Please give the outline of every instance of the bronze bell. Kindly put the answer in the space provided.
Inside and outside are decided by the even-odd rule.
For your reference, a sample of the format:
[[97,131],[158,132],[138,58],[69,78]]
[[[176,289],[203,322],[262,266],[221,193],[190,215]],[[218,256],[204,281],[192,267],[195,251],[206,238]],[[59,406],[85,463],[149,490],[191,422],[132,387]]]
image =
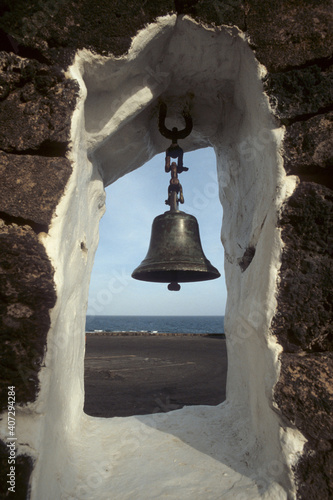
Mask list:
[[193,216],[181,211],[172,210],[156,217],[153,221],[150,244],[146,257],[136,269],[132,272],[132,277],[138,280],[153,282],[170,283],[167,289],[176,291],[180,289],[178,282],[192,282],[210,280],[220,277],[220,274],[216,268],[212,266],[208,259],[204,255],[201,244],[197,219]]
[[[172,145],[166,150],[165,167],[165,172],[172,174],[168,190],[168,198],[165,203],[170,205],[170,211],[156,217],[153,222],[150,244],[146,257],[132,273],[133,278],[139,280],[153,282],[169,283],[168,290],[178,291],[180,287],[179,282],[190,282],[210,280],[220,277],[218,270],[208,261],[203,252],[200,240],[198,223],[195,217],[178,210],[178,203],[184,203],[183,190],[178,178],[178,174],[184,171],[188,171],[188,168],[183,166],[183,151],[177,143],[178,139],[187,137],[191,132],[193,124],[188,111],[184,110],[183,114],[186,125],[184,129],[180,131],[175,127],[171,130],[166,128],[165,121],[167,109],[164,103],[160,104],[159,120],[159,131],[165,137],[172,140]],[[171,159],[177,159],[177,162],[171,163]]]

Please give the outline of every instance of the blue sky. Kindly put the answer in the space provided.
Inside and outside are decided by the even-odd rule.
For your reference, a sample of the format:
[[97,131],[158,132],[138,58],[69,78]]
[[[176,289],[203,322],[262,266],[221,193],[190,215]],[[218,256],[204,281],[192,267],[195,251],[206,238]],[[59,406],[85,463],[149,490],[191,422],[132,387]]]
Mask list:
[[196,217],[198,221],[202,246],[206,256],[221,273],[221,278],[211,281],[191,283],[183,283],[179,292],[168,291],[167,284],[143,282],[131,278],[132,271],[139,265],[146,255],[149,245],[152,222],[155,217],[170,209],[165,203],[170,177],[164,170],[164,153],[156,156],[142,167],[123,177],[107,188],[106,211],[100,223],[100,238],[90,283],[88,309],[88,314],[107,315],[220,315],[225,313],[226,291],[224,276],[224,256],[220,238],[222,219],[222,208],[218,198],[218,190],[215,153],[211,147],[184,154],[184,165],[190,168],[178,176],[183,187],[185,202],[179,209]]

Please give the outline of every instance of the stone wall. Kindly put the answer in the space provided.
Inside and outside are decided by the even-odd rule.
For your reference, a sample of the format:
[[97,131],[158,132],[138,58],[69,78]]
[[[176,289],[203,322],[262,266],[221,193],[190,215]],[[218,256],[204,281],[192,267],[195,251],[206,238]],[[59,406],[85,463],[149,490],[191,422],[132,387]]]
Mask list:
[[[332,13],[326,1],[295,0],[276,2],[257,0],[235,0],[226,4],[217,0],[122,2],[106,0],[82,0],[75,2],[23,1],[3,2],[0,8],[0,139],[0,276],[1,342],[4,347],[1,357],[1,408],[6,409],[7,384],[16,385],[18,405],[34,402],[38,393],[38,371],[43,365],[46,338],[50,324],[49,312],[56,302],[52,267],[41,243],[71,173],[71,164],[67,157],[72,113],[76,105],[77,85],[65,73],[77,49],[88,48],[100,54],[124,55],[138,30],[158,17],[176,11],[207,23],[235,25],[247,33],[250,45],[259,61],[269,70],[263,83],[278,125],[285,125],[284,158],[286,173],[300,177],[299,185],[281,212],[279,222],[284,246],[279,281],[278,305],[271,329],[282,346],[280,379],[275,389],[275,401],[279,414],[308,438],[306,449],[295,470],[299,499],[328,498],[332,495],[332,444],[331,418],[332,400],[330,385],[332,378],[332,333],[330,324],[332,317],[332,241],[329,233],[332,215],[332,42],[333,32]],[[27,497],[28,476],[32,466],[31,458],[21,456],[22,479],[21,498]],[[2,495],[6,495],[6,481],[1,481]],[[3,461],[8,461],[5,450]]]

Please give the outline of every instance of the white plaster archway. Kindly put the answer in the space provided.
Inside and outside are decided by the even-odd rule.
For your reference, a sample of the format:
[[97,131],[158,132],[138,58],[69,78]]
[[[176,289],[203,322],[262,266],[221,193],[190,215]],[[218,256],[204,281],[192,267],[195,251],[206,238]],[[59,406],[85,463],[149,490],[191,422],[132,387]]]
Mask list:
[[[294,494],[291,466],[302,446],[302,439],[292,430],[284,425],[274,407],[272,392],[279,373],[279,347],[269,333],[270,322],[274,313],[277,272],[280,264],[281,242],[276,224],[278,211],[284,199],[292,192],[295,182],[294,178],[286,178],[279,153],[284,131],[276,128],[261,84],[264,68],[259,66],[242,33],[236,28],[205,28],[187,17],[166,16],[145,28],[134,38],[129,54],[120,58],[96,56],[87,51],[80,52],[69,74],[80,83],[80,95],[72,126],[72,151],[73,173],[53,220],[49,235],[40,236],[54,265],[58,300],[52,313],[47,356],[41,378],[41,391],[32,416],[26,416],[27,423],[33,419],[35,430],[29,438],[37,462],[32,481],[32,498],[146,499],[167,496],[171,498],[258,498],[281,499]],[[162,415],[107,419],[92,418],[83,414],[84,323],[90,273],[98,240],[98,223],[104,209],[104,186],[141,165],[169,144],[157,132],[158,100],[161,96],[166,102],[174,123],[185,103],[191,101],[194,131],[183,143],[185,151],[212,145],[216,153],[220,192],[224,215],[222,235],[226,258],[225,265],[228,299],[225,322],[228,356],[227,401],[217,407],[190,407]]]

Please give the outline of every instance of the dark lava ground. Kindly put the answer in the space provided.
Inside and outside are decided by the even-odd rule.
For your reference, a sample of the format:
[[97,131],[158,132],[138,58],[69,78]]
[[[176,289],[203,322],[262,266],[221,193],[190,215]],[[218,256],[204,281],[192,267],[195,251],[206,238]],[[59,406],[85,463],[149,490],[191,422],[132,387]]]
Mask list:
[[139,415],[158,412],[164,412],[192,405],[217,405],[225,399],[225,391],[227,367],[227,358],[225,340],[219,336],[189,335],[123,335],[87,334],[85,366],[85,412],[91,416],[105,417]]

